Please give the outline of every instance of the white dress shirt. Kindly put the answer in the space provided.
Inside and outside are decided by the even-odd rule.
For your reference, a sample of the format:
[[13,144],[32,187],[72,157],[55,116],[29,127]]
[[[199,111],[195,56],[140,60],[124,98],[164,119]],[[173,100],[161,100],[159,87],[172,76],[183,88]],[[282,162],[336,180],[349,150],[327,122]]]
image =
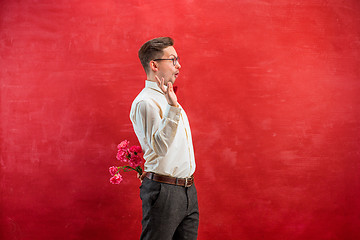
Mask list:
[[134,100],[131,107],[130,116],[134,130],[144,152],[144,158],[146,161],[143,168],[147,172],[152,172],[164,175],[181,178],[190,177],[194,172],[196,167],[195,162],[194,151],[189,123],[185,112],[181,106],[177,107],[170,106],[167,101],[164,94],[158,86],[156,82],[146,81],[145,87]]

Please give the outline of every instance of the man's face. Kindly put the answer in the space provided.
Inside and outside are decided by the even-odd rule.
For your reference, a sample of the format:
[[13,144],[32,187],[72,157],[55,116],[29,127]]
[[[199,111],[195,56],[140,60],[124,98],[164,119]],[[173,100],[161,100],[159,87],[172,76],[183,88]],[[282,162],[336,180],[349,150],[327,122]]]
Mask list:
[[[169,81],[174,84],[176,79],[178,76],[181,66],[179,62],[178,61],[174,67],[173,61],[169,60],[163,60],[161,61],[157,61],[158,71],[156,74],[160,79],[163,77],[166,86]],[[161,58],[162,59],[173,59],[177,57],[178,57],[174,47],[170,46],[162,50],[164,54]]]

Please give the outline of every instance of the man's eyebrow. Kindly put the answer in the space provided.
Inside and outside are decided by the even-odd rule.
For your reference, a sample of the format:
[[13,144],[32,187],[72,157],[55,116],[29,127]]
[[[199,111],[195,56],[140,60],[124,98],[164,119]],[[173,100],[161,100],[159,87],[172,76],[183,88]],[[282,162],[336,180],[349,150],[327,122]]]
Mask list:
[[174,56],[176,58],[178,57],[173,54],[169,54],[171,55],[168,57]]

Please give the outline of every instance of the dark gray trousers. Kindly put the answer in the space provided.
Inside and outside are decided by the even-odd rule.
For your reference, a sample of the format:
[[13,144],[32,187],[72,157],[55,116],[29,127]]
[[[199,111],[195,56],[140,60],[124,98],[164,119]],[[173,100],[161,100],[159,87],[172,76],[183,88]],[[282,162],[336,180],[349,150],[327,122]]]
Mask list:
[[197,192],[194,184],[189,188],[156,182],[145,177],[140,187],[140,197],[142,201],[142,208],[143,212],[141,240],[196,240],[199,221],[199,216]]

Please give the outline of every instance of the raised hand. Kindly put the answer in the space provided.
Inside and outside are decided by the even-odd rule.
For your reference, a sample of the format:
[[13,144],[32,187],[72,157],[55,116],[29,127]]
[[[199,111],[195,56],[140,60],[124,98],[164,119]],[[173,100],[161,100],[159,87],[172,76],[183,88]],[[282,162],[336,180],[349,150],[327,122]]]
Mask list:
[[169,105],[177,107],[179,106],[177,101],[177,97],[174,91],[173,86],[171,82],[168,82],[167,87],[168,88],[165,88],[164,79],[162,76],[161,81],[155,74],[155,77],[157,84],[161,90],[162,90],[165,95],[167,101]]

